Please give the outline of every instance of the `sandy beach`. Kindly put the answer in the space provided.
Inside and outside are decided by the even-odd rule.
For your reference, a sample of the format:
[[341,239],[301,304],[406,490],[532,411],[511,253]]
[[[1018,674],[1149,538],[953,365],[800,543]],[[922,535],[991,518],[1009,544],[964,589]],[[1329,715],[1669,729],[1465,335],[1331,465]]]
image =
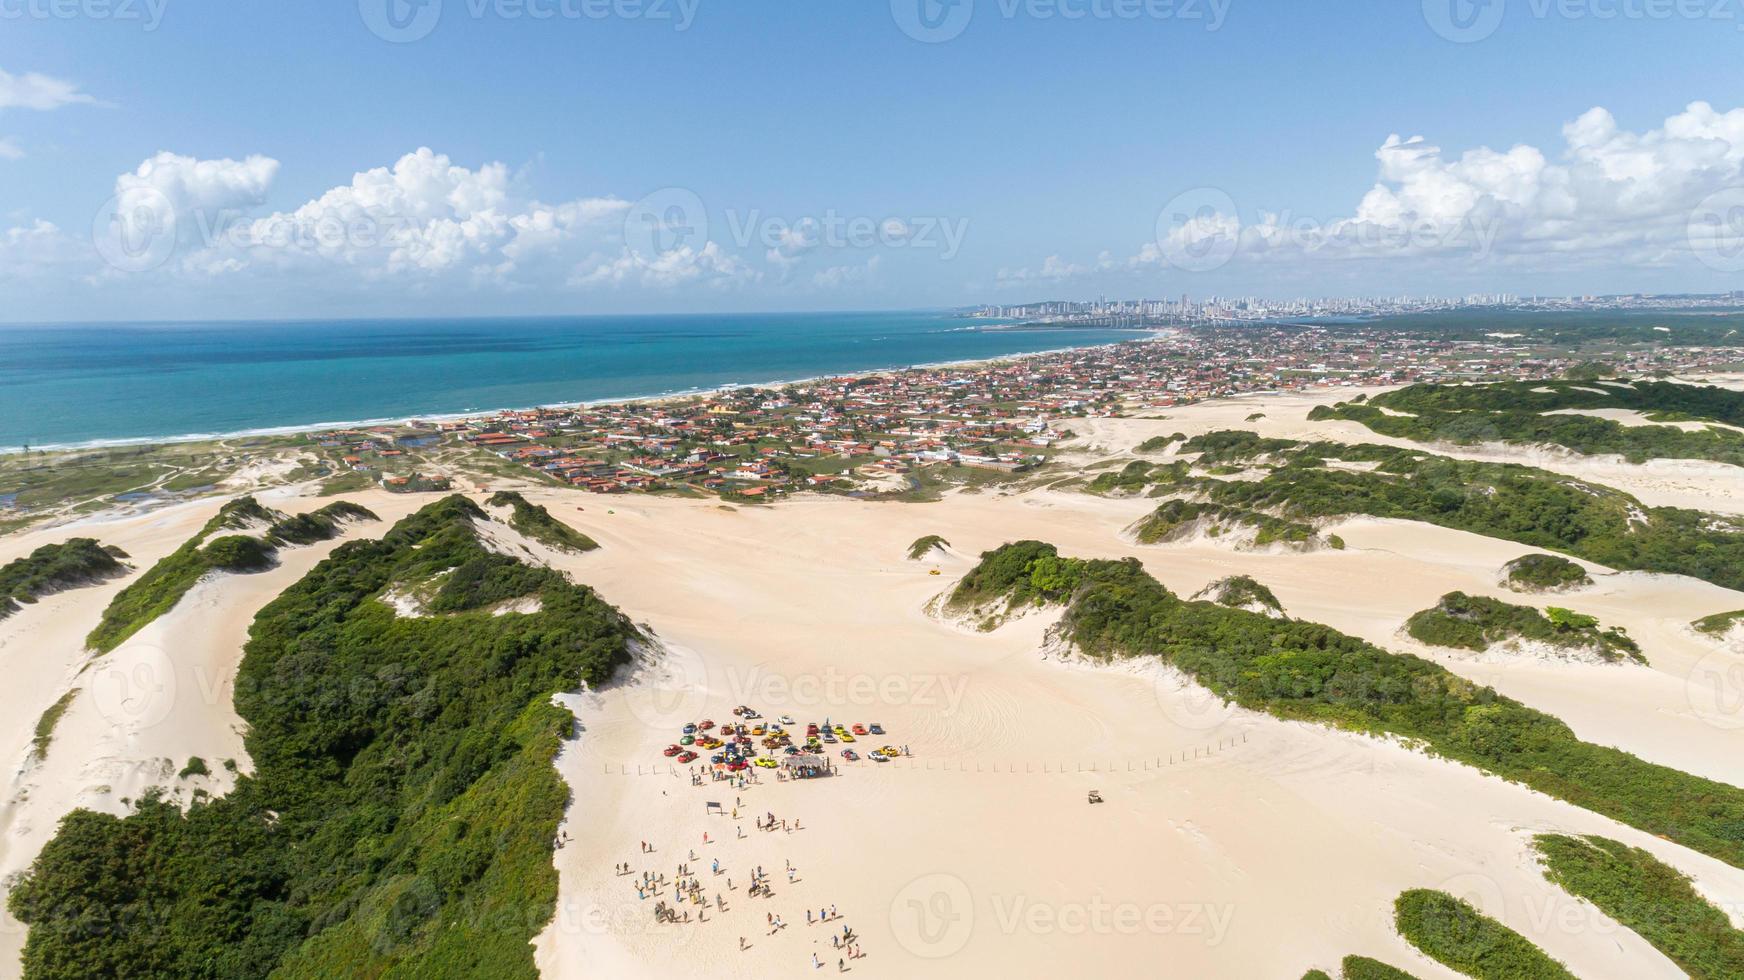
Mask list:
[[[1560,801],[1396,745],[1224,707],[1158,665],[1090,666],[1047,646],[1042,613],[978,633],[930,609],[985,549],[1037,537],[1077,557],[1135,557],[1179,595],[1240,571],[1273,588],[1289,613],[1427,658],[1567,721],[1581,737],[1732,784],[1744,783],[1744,710],[1735,706],[1744,652],[1689,631],[1691,618],[1744,606],[1744,595],[1688,579],[1596,568],[1592,587],[1554,597],[1522,597],[1498,585],[1499,566],[1531,548],[1411,522],[1349,520],[1335,527],[1347,550],[1256,554],[1208,540],[1140,547],[1121,532],[1156,503],[1059,490],[959,493],[928,505],[799,498],[770,507],[527,489],[527,497],[601,543],[599,551],[548,558],[653,631],[662,653],[633,677],[567,699],[580,721],[557,766],[574,793],[560,850],[558,914],[534,944],[544,976],[804,976],[836,970],[843,926],[864,955],[842,964],[858,977],[1033,976],[1085,971],[1170,976],[1296,976],[1358,952],[1429,978],[1455,977],[1395,934],[1390,903],[1402,889],[1435,886],[1469,899],[1584,976],[1677,977],[1683,973],[1637,936],[1548,883],[1534,865],[1528,838],[1535,832],[1597,833],[1648,849],[1729,909],[1744,909],[1744,872]],[[0,689],[0,747],[12,778],[0,814],[0,875],[26,868],[61,815],[77,805],[117,812],[150,785],[223,792],[225,758],[248,766],[228,691],[251,616],[338,543],[287,550],[271,572],[212,578],[120,651],[93,665],[82,639],[123,580],[54,597],[0,622],[0,661],[18,682]],[[1401,636],[1403,620],[1454,589],[1531,604],[1563,603],[1630,630],[1650,665],[1597,665],[1430,650]],[[692,780],[661,752],[690,720],[729,721],[735,705],[806,722],[883,725],[852,747],[908,746],[895,762],[842,761],[830,779],[779,782],[765,769],[754,786]],[[1073,461],[1117,458],[1148,436],[1242,426],[1281,436],[1388,442],[1351,423],[1306,423],[1308,407],[1357,394],[1355,388],[1229,400],[1158,412],[1169,418],[1085,420]],[[1510,458],[1621,487],[1652,503],[1739,510],[1736,468],[1625,464],[1515,452]],[[0,538],[0,562],[81,533],[127,548],[139,569],[176,547],[218,508],[218,501]],[[661,924],[634,886],[645,871],[671,878],[684,863],[702,880],[707,920]],[[113,667],[174,679],[170,706],[103,693]],[[347,528],[346,538],[373,536],[432,497],[348,494],[384,519]],[[28,760],[32,728],[44,708],[78,687],[45,760]],[[22,932],[9,919],[0,935],[0,975],[14,975]],[[910,562],[907,545],[927,533],[949,540],[949,552]],[[190,755],[213,762],[211,779],[175,777]],[[268,505],[300,512],[323,502],[286,494]],[[771,896],[746,894],[756,867],[768,873]]]

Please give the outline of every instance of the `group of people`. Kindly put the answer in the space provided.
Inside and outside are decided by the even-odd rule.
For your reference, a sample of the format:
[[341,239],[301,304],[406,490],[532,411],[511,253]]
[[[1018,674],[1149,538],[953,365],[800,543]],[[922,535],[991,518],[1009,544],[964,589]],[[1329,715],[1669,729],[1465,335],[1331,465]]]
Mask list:
[[[724,893],[714,890],[712,903],[699,874],[691,870],[691,863],[698,860],[697,849],[688,849],[688,861],[678,863],[671,878],[665,872],[640,871],[635,883],[638,900],[656,899],[654,915],[657,922],[679,924],[691,922],[694,908],[697,922],[705,922],[710,904],[718,914],[728,911]],[[737,790],[759,783],[756,774],[749,770],[733,773],[706,766],[691,766],[689,773],[693,786],[702,786],[707,781],[730,783]],[[866,956],[853,929],[843,925],[839,931],[830,930],[831,947],[838,953],[837,970],[846,973],[848,962]],[[792,833],[803,829],[800,819],[780,817],[770,810],[754,817],[754,825],[759,831]],[[752,868],[746,894],[752,898],[773,898],[772,875],[759,865]],[[836,922],[841,917],[834,905],[804,909],[807,926]],[[726,875],[721,858],[711,857],[708,870],[711,879],[725,879],[725,892],[735,891],[733,879]],[[767,911],[765,918],[769,936],[778,935],[789,925],[775,911]],[[743,825],[738,825],[744,802],[736,796],[730,814],[735,823],[735,839],[744,840]],[[784,872],[790,885],[799,882],[798,869],[789,861],[784,861]],[[613,865],[619,877],[637,874],[630,861]],[[718,842],[705,830],[701,842],[705,850]],[[816,951],[810,954],[814,969],[826,965]],[[656,854],[656,847],[642,840],[641,854]],[[751,944],[745,936],[739,936],[740,951],[749,951]],[[720,808],[711,802],[711,810]]]

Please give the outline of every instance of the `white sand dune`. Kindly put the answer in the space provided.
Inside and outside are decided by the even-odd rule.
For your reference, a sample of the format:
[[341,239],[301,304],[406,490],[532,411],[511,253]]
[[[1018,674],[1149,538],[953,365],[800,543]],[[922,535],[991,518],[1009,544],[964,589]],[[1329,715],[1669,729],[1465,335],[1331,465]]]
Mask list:
[[[311,546],[281,549],[277,567],[255,575],[216,574],[203,579],[169,612],[104,656],[93,656],[83,642],[116,592],[200,529],[222,503],[214,500],[122,521],[70,526],[3,542],[2,562],[49,541],[87,535],[128,550],[135,572],[124,579],[51,597],[0,623],[0,667],[28,682],[5,687],[3,717],[17,719],[0,729],[8,780],[0,804],[0,881],[28,867],[65,814],[76,808],[121,814],[148,789],[165,787],[184,802],[196,788],[221,795],[234,780],[222,762],[233,759],[241,772],[249,766],[232,700],[235,675],[250,623],[261,607],[304,575],[345,538],[378,535],[424,500],[379,494],[367,501],[383,522],[346,524],[341,538]],[[77,693],[56,726],[46,759],[33,757],[30,737],[41,712],[70,690]],[[8,915],[0,916],[0,975],[15,975],[23,928]],[[211,774],[178,779],[176,774],[195,756],[206,762]],[[293,512],[314,509],[315,502],[272,500],[271,504]]]
[[[1163,411],[1167,419],[1142,418],[1074,420],[1073,427],[1088,445],[1098,445],[1117,452],[1128,451],[1148,437],[1183,432],[1190,435],[1221,429],[1247,429],[1268,437],[1378,444],[1424,449],[1443,455],[1476,461],[1521,463],[1626,490],[1650,506],[1688,507],[1726,513],[1744,513],[1744,495],[1736,491],[1744,482],[1744,468],[1711,461],[1662,459],[1634,465],[1615,455],[1585,456],[1554,447],[1527,448],[1500,444],[1426,446],[1409,440],[1381,435],[1356,422],[1341,420],[1309,422],[1305,417],[1313,407],[1390,390],[1383,387],[1341,387],[1244,399],[1212,401]],[[1247,423],[1246,418],[1259,410],[1266,417]]]
[[[1430,527],[1385,528],[1394,547],[1416,532],[1428,560],[1377,550],[1255,556],[1206,547],[1135,549],[1113,533],[1150,504],[1043,492],[1022,498],[958,497],[936,505],[897,507],[829,501],[726,513],[681,502],[639,499],[576,523],[607,547],[568,567],[680,648],[673,671],[685,683],[615,689],[588,699],[583,732],[559,763],[576,794],[568,846],[558,852],[563,912],[536,944],[547,976],[801,975],[834,953],[822,928],[804,925],[805,907],[836,903],[870,954],[852,968],[868,976],[1046,975],[1084,969],[1128,972],[1162,962],[1173,976],[1289,976],[1354,951],[1380,956],[1425,977],[1450,976],[1393,935],[1389,902],[1405,887],[1444,886],[1473,898],[1584,975],[1679,976],[1660,954],[1548,885],[1532,867],[1526,837],[1541,829],[1606,834],[1655,851],[1720,896],[1744,897],[1744,873],[1588,813],[1467,769],[1377,742],[1227,709],[1142,668],[1092,669],[1039,656],[1045,617],[1028,616],[992,634],[977,634],[921,612],[943,584],[902,558],[907,541],[936,528],[967,554],[1022,537],[1046,538],[1072,554],[1105,558],[1136,552],[1169,587],[1184,593],[1238,570],[1272,585],[1291,613],[1388,641],[1402,618],[1455,584],[1481,591],[1517,546],[1504,545],[1438,573],[1436,560],[1467,546]],[[660,752],[685,718],[724,718],[741,702],[772,716],[882,722],[915,757],[880,768],[861,761],[827,784],[764,783],[742,792],[672,776]],[[702,924],[654,926],[649,902],[609,869],[618,862],[669,872],[695,848],[699,867],[721,858],[729,908]],[[1637,705],[1582,734],[1742,781],[1738,737],[1711,751],[1681,744],[1695,730]],[[757,863],[777,872],[774,899],[744,899],[744,873]],[[803,832],[766,834],[750,828],[753,812],[799,819]],[[745,800],[740,820],[703,814],[703,802]],[[1622,691],[1597,671],[1582,690]],[[773,937],[762,923],[772,910],[790,925]],[[787,859],[802,873],[793,887],[778,879]],[[1088,806],[1091,787],[1109,802]],[[1512,671],[1498,678],[1528,690]]]
[[[1565,720],[1584,738],[1744,786],[1744,712],[1730,708],[1744,656],[1686,629],[1691,618],[1744,605],[1744,596],[1685,578],[1595,571],[1596,585],[1552,600],[1630,629],[1652,666],[1478,661],[1399,640],[1399,624],[1452,589],[1535,603],[1496,585],[1500,565],[1533,549],[1415,523],[1355,520],[1335,526],[1348,550],[1255,555],[1202,541],[1144,548],[1119,535],[1156,502],[1061,491],[968,494],[916,506],[816,499],[726,509],[711,501],[634,497],[609,502],[544,488],[525,494],[604,545],[585,555],[538,553],[654,630],[666,653],[638,676],[567,700],[582,722],[557,762],[574,795],[557,864],[559,913],[534,945],[546,976],[810,976],[812,954],[835,970],[829,932],[851,925],[867,955],[849,964],[857,977],[1128,975],[1292,977],[1355,952],[1384,959],[1425,978],[1451,978],[1392,931],[1390,903],[1406,887],[1441,887],[1469,898],[1585,976],[1675,977],[1683,974],[1636,936],[1544,881],[1530,857],[1529,835],[1548,830],[1607,835],[1653,851],[1730,908],[1744,908],[1744,872],[1543,795],[1388,743],[1230,709],[1159,664],[1088,665],[1044,648],[1049,614],[1023,616],[987,634],[926,612],[983,551],[1022,537],[1051,541],[1071,556],[1135,557],[1178,595],[1242,572],[1273,588],[1290,614],[1425,656]],[[137,640],[162,647],[178,690],[204,691],[155,725],[106,724],[91,695],[75,702],[0,839],[0,872],[25,867],[60,814],[75,804],[119,810],[119,798],[164,780],[153,761],[244,759],[227,688],[252,613],[331,548],[289,549],[279,570],[209,582]],[[660,754],[686,720],[726,721],[741,702],[774,717],[884,724],[890,734],[854,746],[909,745],[913,756],[883,766],[861,760],[826,782],[692,787]],[[36,717],[80,676],[82,638],[121,582],[55,597],[0,624],[0,664],[29,683],[0,688],[0,750],[21,761]],[[1341,389],[1170,409],[1168,419],[1074,421],[1087,442],[1119,455],[1149,436],[1242,426],[1278,436],[1388,442],[1355,424],[1304,422],[1311,405],[1358,393]],[[1487,447],[1466,457],[1520,459],[1633,491],[1646,501],[1741,511],[1736,468],[1636,467]],[[703,880],[728,903],[701,923],[660,925],[615,864],[670,873],[694,848]],[[146,565],[184,540],[217,506],[207,503],[114,522],[97,530]],[[372,536],[431,497],[353,495],[385,520],[347,528],[347,537]],[[0,537],[0,561],[90,528]],[[953,542],[949,554],[907,561],[909,543],[934,532]],[[16,972],[17,924],[0,922],[0,975]],[[745,898],[750,868],[772,872],[774,898]],[[768,810],[804,829],[763,833],[751,821]],[[807,925],[805,910],[834,905],[843,917],[827,926]],[[739,800],[739,817],[704,814],[704,802]],[[788,924],[770,936],[768,913]]]

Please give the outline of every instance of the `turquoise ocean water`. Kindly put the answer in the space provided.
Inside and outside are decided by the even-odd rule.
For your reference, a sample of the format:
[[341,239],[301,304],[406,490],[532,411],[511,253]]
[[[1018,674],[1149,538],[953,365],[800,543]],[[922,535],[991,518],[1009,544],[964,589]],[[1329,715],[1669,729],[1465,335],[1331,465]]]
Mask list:
[[986,321],[925,312],[562,317],[501,319],[0,326],[0,447],[57,446],[176,438],[667,394],[717,387],[1092,345],[1134,339],[1132,331],[1000,329]]

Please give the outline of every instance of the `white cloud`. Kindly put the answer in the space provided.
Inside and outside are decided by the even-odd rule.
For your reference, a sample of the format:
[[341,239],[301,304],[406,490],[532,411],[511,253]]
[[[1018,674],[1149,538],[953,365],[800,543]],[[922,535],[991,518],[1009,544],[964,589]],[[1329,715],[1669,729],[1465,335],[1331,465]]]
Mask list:
[[53,223],[38,219],[27,224],[12,227],[0,233],[0,283],[42,279],[53,276],[75,276],[88,265],[90,253]]
[[74,104],[96,104],[96,99],[80,91],[74,83],[36,73],[13,75],[0,68],[0,109],[19,108],[47,111]]
[[[1157,238],[1140,246],[1123,265],[1134,272],[1170,267],[1203,271],[1229,262],[1420,258],[1539,267],[1549,263],[1652,267],[1695,262],[1691,232],[1710,196],[1744,185],[1744,108],[1721,113],[1705,102],[1695,102],[1654,129],[1636,133],[1621,129],[1608,111],[1596,107],[1562,127],[1564,146],[1556,157],[1525,144],[1499,151],[1483,146],[1454,157],[1421,136],[1389,136],[1376,152],[1378,179],[1347,214],[1324,218],[1284,211],[1199,209],[1181,216],[1164,214]],[[1100,260],[1094,270],[1049,256],[1039,269],[1001,270],[1000,282],[1018,283],[1074,277],[1109,268]]]
[[863,286],[875,281],[881,262],[881,257],[873,254],[864,264],[834,266],[821,270],[812,276],[813,287],[826,290]]
[[805,256],[816,250],[821,244],[819,222],[809,217],[776,229],[776,241],[765,253],[766,261],[778,269],[782,281],[786,281],[796,266],[800,264]]
[[278,161],[257,154],[238,161],[230,159],[202,160],[165,151],[143,161],[133,172],[120,175],[115,182],[115,196],[125,198],[151,194],[161,195],[178,215],[200,212],[212,215],[262,204],[279,167]]
[[716,242],[708,241],[699,249],[687,245],[650,256],[626,248],[615,258],[595,258],[578,266],[569,281],[572,286],[587,287],[633,284],[665,289],[693,283],[719,287],[727,287],[757,281],[761,276],[738,258],[722,250]]
[[13,160],[22,159],[25,155],[22,149],[8,139],[0,138],[0,159]]
[[[508,287],[538,273],[560,280],[575,258],[566,248],[596,249],[619,229],[630,204],[614,198],[588,198],[549,204],[519,194],[505,164],[492,162],[471,170],[425,147],[387,166],[367,170],[288,211],[255,214],[278,170],[277,162],[264,157],[210,162],[160,153],[117,186],[139,197],[138,184],[165,195],[175,209],[182,231],[180,252],[167,269],[191,277],[319,275],[327,286],[357,285],[393,278],[424,284],[441,280],[469,287],[492,283]],[[188,215],[196,217],[190,234]]]

